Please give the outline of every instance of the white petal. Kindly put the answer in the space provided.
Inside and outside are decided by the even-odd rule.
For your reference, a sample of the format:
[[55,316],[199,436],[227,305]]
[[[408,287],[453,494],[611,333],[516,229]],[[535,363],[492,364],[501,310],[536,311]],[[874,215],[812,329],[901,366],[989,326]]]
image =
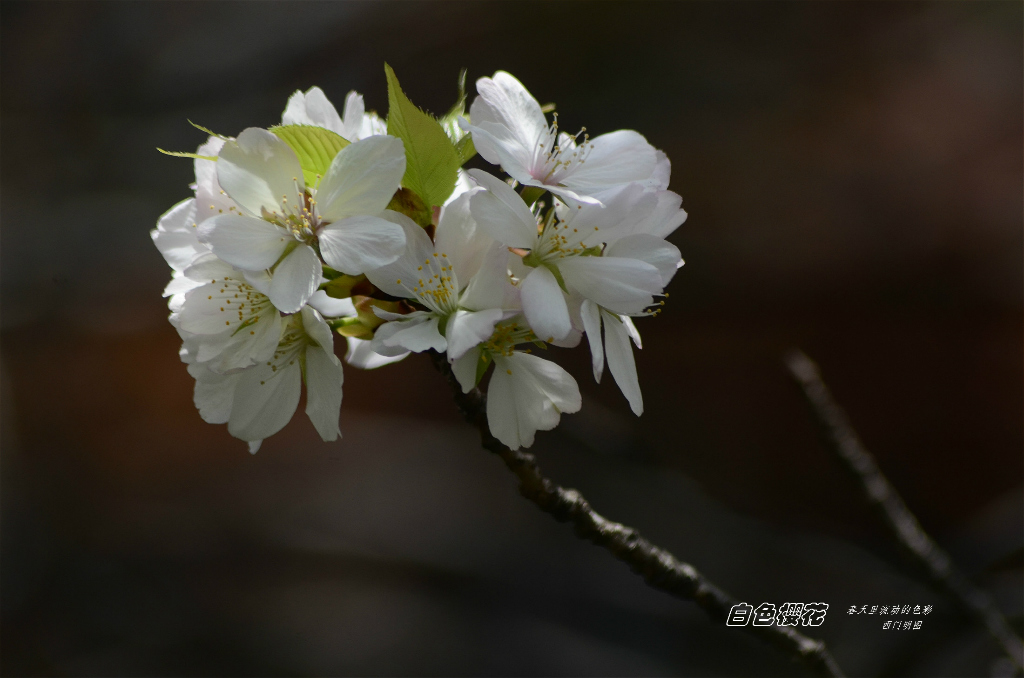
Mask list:
[[527,439],[523,440],[520,434],[520,414],[517,409],[511,370],[504,367],[504,358],[498,356],[495,360],[495,368],[488,385],[486,408],[488,423],[491,434],[512,450],[532,445],[534,435],[528,434]]
[[479,96],[471,107],[471,116],[475,124],[486,123],[497,123],[509,129],[523,147],[532,148],[547,131],[547,122],[539,104],[519,80],[507,72],[499,71],[491,78],[479,78],[476,83]]
[[329,353],[333,354],[333,348],[334,334],[321,315],[313,308],[306,306],[301,310],[301,317],[304,330],[311,341]]
[[459,310],[450,316],[446,326],[445,337],[447,341],[447,353],[449,360],[455,360],[459,358],[472,348],[489,339],[493,333],[495,324],[502,318],[503,312],[499,309],[490,309],[476,312]]
[[299,311],[317,289],[320,282],[321,266],[319,258],[311,247],[301,243],[285,256],[274,270],[268,295],[275,307],[284,313],[293,313]]
[[640,260],[652,265],[657,269],[661,277],[662,286],[667,285],[683,261],[677,247],[661,238],[652,235],[636,234],[618,240],[610,245],[605,252],[606,257],[622,257]]
[[517,310],[521,308],[518,288],[512,285],[509,278],[507,262],[511,256],[519,261],[519,257],[510,254],[505,247],[498,245],[491,248],[483,260],[476,274],[470,281],[460,299],[460,306],[470,310],[482,310],[492,308],[511,310]]
[[592,365],[595,381],[600,383],[604,367],[604,353],[601,335],[601,317],[599,309],[596,304],[588,299],[581,304],[581,312],[582,320],[589,343],[592,356]]
[[[194,165],[196,178],[195,191],[197,210],[195,222],[200,223],[207,219],[223,213],[230,213],[235,210],[239,210],[239,206],[223,191],[217,178],[218,161],[195,158]],[[210,136],[206,142],[198,147],[196,154],[216,158],[225,145],[225,140],[215,136]]]
[[655,154],[656,160],[654,169],[651,174],[643,183],[648,190],[661,191],[665,191],[668,187],[670,182],[671,164],[666,154],[660,150],[656,150]]
[[470,199],[471,213],[479,227],[491,237],[500,242],[515,247],[532,248],[537,238],[537,221],[520,196],[501,180],[481,170],[469,170],[469,175],[488,191],[475,193]]
[[628,316],[623,315],[619,317],[633,342],[637,348],[642,348],[642,344],[640,335],[632,319]]
[[420,352],[432,349],[436,351],[444,351],[448,344],[438,329],[438,317],[431,315],[404,321],[397,320],[386,323],[378,328],[375,333],[374,344],[380,343],[385,347],[400,348],[413,352]]
[[326,292],[322,290],[318,290],[309,298],[308,305],[320,312],[324,317],[333,318],[356,316],[356,310],[351,298],[338,299],[328,296]]
[[375,215],[384,210],[399,187],[406,165],[404,146],[401,140],[387,135],[369,137],[343,148],[335,157],[317,189],[317,207],[323,219],[333,222],[356,215]]
[[542,341],[546,341],[550,338],[561,339],[568,335],[572,328],[564,294],[551,271],[542,266],[533,269],[520,284],[521,296],[524,314],[537,337]]
[[204,283],[225,278],[239,278],[239,270],[216,256],[211,251],[197,257],[183,272],[185,276],[193,280]]
[[580,410],[582,402],[581,397],[577,384],[571,375],[555,363],[525,352],[515,352],[508,360],[514,365],[513,369],[526,370],[527,375],[533,380],[532,388],[543,394],[545,399],[555,406],[559,413],[573,413]]
[[581,406],[581,397],[575,381],[564,369],[551,362],[526,353],[516,352],[511,356],[495,356],[495,368],[488,390],[488,421],[492,434],[511,448],[532,446],[536,430],[550,430],[558,424],[562,412],[570,413],[578,411]]
[[373,369],[402,360],[411,353],[402,350],[396,355],[381,355],[372,349],[372,341],[349,337],[347,337],[348,347],[345,360],[348,364],[360,369]]
[[300,91],[296,91],[289,99],[282,118],[282,125],[312,125],[328,129],[348,139],[344,134],[344,126],[334,106],[319,87],[312,87],[304,94]]
[[478,187],[474,187],[443,207],[437,226],[434,240],[436,252],[446,254],[458,276],[460,283],[464,286],[479,269],[486,252],[495,245],[495,241],[478,228],[470,209],[470,201],[473,194],[485,190]]
[[601,201],[600,205],[584,204],[560,209],[560,217],[573,227],[588,234],[593,232],[592,241],[597,242],[610,242],[622,236],[632,233],[632,225],[652,213],[657,203],[657,199],[654,194],[645,193],[641,184],[635,183],[626,184],[601,192],[597,196]]
[[677,194],[671,191],[662,191],[654,194],[657,200],[656,206],[648,216],[636,222],[630,231],[634,233],[644,233],[665,238],[677,229],[687,219],[687,213],[681,208],[682,198]]
[[431,316],[434,312],[430,311],[414,311],[408,314],[391,312],[383,309],[375,305],[371,305],[371,310],[375,316],[383,320],[388,321],[396,320],[401,321],[410,321],[417,318],[425,319]]
[[538,182],[522,182],[541,187],[562,198],[568,201],[583,204],[589,204],[602,208],[603,204],[599,199],[581,192],[561,186],[554,186]]
[[260,216],[263,209],[280,214],[282,199],[286,198],[293,205],[297,205],[304,188],[304,182],[301,166],[297,157],[288,144],[269,131],[257,128],[248,128],[239,135],[236,141],[229,141],[225,143],[218,157],[217,172],[219,182],[224,191],[241,207],[254,216]]
[[163,291],[162,296],[166,297],[176,295],[181,295],[203,284],[202,282],[196,281],[189,278],[177,271],[175,271],[170,282],[165,287]]
[[465,130],[471,133],[475,147],[485,159],[501,166],[504,171],[522,183],[539,183],[544,176],[535,177],[534,167],[539,164],[536,160],[535,153],[539,144],[524,145],[512,130],[494,123],[482,123],[477,125],[467,124],[463,125]]
[[361,133],[364,121],[365,107],[363,97],[355,91],[350,91],[346,97],[343,112],[343,131],[339,132],[343,137],[351,142],[356,141],[364,137]]
[[196,380],[194,392],[194,402],[203,420],[213,424],[222,424],[227,422],[230,416],[235,386],[238,380],[238,374],[225,375],[216,373],[199,364],[190,364],[187,369]]
[[605,331],[605,346],[607,354],[608,366],[620,389],[629,402],[632,410],[637,417],[643,414],[643,400],[638,381],[637,371],[630,341],[630,334],[618,316],[602,311]]
[[638,260],[619,257],[568,257],[560,261],[559,269],[567,285],[576,290],[583,296],[610,310],[624,314],[640,313],[653,302],[653,295],[662,291],[661,275],[654,266]]
[[220,215],[202,223],[198,229],[198,236],[201,241],[208,245],[215,255],[232,265],[245,270],[260,270],[268,268],[276,262],[289,242],[294,241],[284,230],[264,220],[246,216]]
[[259,440],[253,441],[248,441],[248,450],[251,455],[255,455],[261,447],[263,440]]
[[306,377],[307,399],[306,412],[323,441],[335,441],[341,435],[338,421],[342,399],[343,372],[341,364],[336,356],[318,347],[310,347],[306,352]]
[[481,351],[478,346],[463,354],[460,358],[450,361],[452,370],[464,393],[468,393],[476,386],[476,371],[481,355]]
[[435,253],[434,245],[424,230],[407,216],[388,210],[383,213],[382,217],[401,228],[405,241],[404,248],[400,256],[390,263],[366,271],[367,278],[378,288],[391,295],[404,298],[410,298],[414,296],[411,289],[419,278],[425,277],[422,268],[426,261],[433,261]]
[[157,228],[150,232],[155,244],[169,266],[176,271],[183,271],[199,255],[208,251],[207,247],[198,241],[196,229],[192,225],[195,221],[195,199],[187,199],[174,206],[159,219]]
[[230,434],[245,441],[262,440],[277,432],[287,424],[296,410],[301,390],[301,370],[297,360],[293,365],[287,365],[275,372],[265,364],[256,365],[241,373],[235,391],[228,428]]
[[393,262],[402,254],[406,243],[406,238],[402,227],[387,219],[375,216],[353,216],[328,225],[319,233],[319,242],[322,256],[328,265],[347,274],[356,275],[376,269]]
[[584,163],[574,168],[572,172],[563,179],[563,185],[584,193],[591,193],[613,185],[648,179],[654,170],[657,162],[656,150],[638,133],[631,130],[621,130],[598,136],[590,141],[592,145]]

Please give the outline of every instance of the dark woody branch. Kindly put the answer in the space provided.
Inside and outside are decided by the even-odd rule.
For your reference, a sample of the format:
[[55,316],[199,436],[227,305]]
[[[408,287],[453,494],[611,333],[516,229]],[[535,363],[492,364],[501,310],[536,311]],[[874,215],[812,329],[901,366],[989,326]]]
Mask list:
[[868,501],[876,506],[897,540],[928,573],[934,586],[950,594],[985,626],[1019,668],[1024,666],[1024,648],[988,595],[978,588],[955,566],[950,558],[926,533],[860,441],[843,411],[835,401],[821,378],[817,365],[799,350],[786,356],[786,365],[801,388],[828,445],[863,485]]
[[[511,450],[491,435],[486,418],[486,396],[478,389],[463,393],[444,355],[431,351],[431,358],[436,368],[448,381],[454,392],[456,404],[466,419],[480,431],[483,447],[499,456],[518,479],[521,494],[557,520],[572,523],[578,536],[606,549],[644,578],[647,584],[682,599],[696,602],[714,622],[724,624],[731,608],[738,602],[709,581],[693,567],[643,538],[635,529],[610,521],[598,514],[576,490],[560,487],[542,475],[532,454]],[[788,626],[754,626],[749,624],[741,628],[772,643],[793,658],[802,662],[818,676],[843,676],[842,672],[822,641],[809,638]]]

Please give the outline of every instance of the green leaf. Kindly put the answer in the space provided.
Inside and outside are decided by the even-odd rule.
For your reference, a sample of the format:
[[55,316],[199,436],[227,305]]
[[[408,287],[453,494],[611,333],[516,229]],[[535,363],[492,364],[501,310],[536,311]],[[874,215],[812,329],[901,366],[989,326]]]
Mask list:
[[198,129],[206,133],[211,136],[217,137],[223,140],[228,140],[229,137],[214,132],[202,126],[195,123],[188,119],[189,124]]
[[407,165],[405,174],[402,181],[403,185],[419,195],[427,207],[443,204],[453,191],[457,178],[457,171],[462,163],[461,157],[438,121],[414,105],[403,92],[391,67],[385,64],[388,87],[389,110],[388,119],[388,134],[401,138],[405,146]]
[[340,150],[349,145],[350,142],[332,131],[318,127],[306,125],[286,125],[273,127],[269,130],[287,143],[295,152],[299,159],[306,185],[314,188],[330,166],[334,158]]
[[163,154],[176,157],[183,157],[197,159],[201,159],[213,161],[217,161],[217,156],[208,156],[185,152],[175,152],[167,151],[158,147],[155,149]]

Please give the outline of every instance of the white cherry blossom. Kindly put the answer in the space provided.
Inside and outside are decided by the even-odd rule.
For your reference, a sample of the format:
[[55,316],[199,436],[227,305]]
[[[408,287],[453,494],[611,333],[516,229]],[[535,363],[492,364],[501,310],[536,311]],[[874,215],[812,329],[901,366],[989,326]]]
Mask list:
[[267,360],[273,353],[281,337],[283,322],[280,312],[259,288],[266,285],[245,276],[243,272],[218,259],[210,252],[196,259],[183,273],[186,278],[198,285],[187,292],[178,314],[178,326],[193,358],[213,371],[222,373],[242,368]]
[[386,122],[374,113],[366,113],[363,96],[351,90],[346,97],[343,111],[343,115],[339,116],[336,109],[319,87],[312,87],[306,92],[296,91],[289,99],[282,117],[282,124],[287,125],[297,124],[318,126],[334,132],[351,142],[377,135],[387,134]]
[[395,261],[404,246],[404,235],[398,226],[379,217],[398,187],[406,166],[402,141],[390,136],[374,136],[352,144],[339,151],[317,188],[306,188],[298,158],[288,144],[269,131],[249,127],[234,141],[225,142],[218,157],[217,179],[225,192],[239,207],[199,224],[199,237],[218,257],[245,271],[273,270],[268,295],[276,307],[287,314],[297,312],[308,300],[321,282],[321,264],[316,247],[327,264],[346,273],[355,274]]
[[489,429],[494,436],[511,449],[532,446],[537,430],[551,430],[559,424],[561,413],[573,413],[580,410],[582,402],[577,383],[569,373],[554,363],[523,351],[514,350],[517,344],[533,341],[536,337],[520,318],[499,323],[489,340],[468,351],[452,363],[453,371],[464,392],[469,392],[477,382],[477,370],[483,355],[494,363],[494,370],[487,388],[487,416]]
[[471,348],[491,336],[495,323],[518,307],[504,265],[507,253],[490,239],[477,232],[469,210],[470,192],[444,208],[433,242],[423,229],[402,214],[388,215],[406,231],[406,252],[392,264],[367,272],[367,278],[385,293],[414,300],[427,309],[404,315],[375,310],[378,316],[389,321],[376,330],[372,348],[381,355],[393,355],[401,351],[419,352],[426,350],[446,351],[450,360],[456,360]]
[[520,287],[524,312],[530,325],[542,340],[566,338],[572,329],[568,294],[575,293],[617,313],[630,315],[641,313],[654,302],[653,296],[662,293],[664,277],[657,264],[666,257],[664,248],[649,242],[639,243],[633,248],[645,256],[616,256],[614,250],[603,251],[604,243],[617,238],[616,231],[631,219],[647,214],[654,206],[655,198],[636,185],[621,193],[620,200],[605,207],[586,205],[570,211],[560,220],[553,211],[539,219],[507,184],[481,170],[469,170],[472,177],[488,190],[472,195],[471,210],[476,223],[496,240],[526,253],[522,258]]
[[538,102],[514,76],[500,70],[491,78],[480,78],[476,84],[479,95],[470,108],[471,123],[461,120],[460,124],[471,133],[476,151],[490,163],[501,165],[502,169],[522,184],[541,187],[562,197],[582,202],[600,204],[600,200],[590,196],[605,189],[622,184],[651,179],[660,159],[655,149],[636,131],[620,130],[591,139],[582,128],[583,139],[558,132],[557,117],[550,127]]
[[286,319],[279,343],[266,361],[243,370],[226,374],[216,373],[201,362],[190,362],[189,371],[196,380],[194,399],[201,416],[210,423],[228,423],[228,433],[249,443],[250,452],[255,453],[264,439],[282,429],[292,417],[298,405],[302,381],[306,382],[307,398],[306,413],[323,440],[332,441],[341,436],[338,420],[342,396],[343,374],[341,364],[333,352],[333,334],[318,312],[308,306]]

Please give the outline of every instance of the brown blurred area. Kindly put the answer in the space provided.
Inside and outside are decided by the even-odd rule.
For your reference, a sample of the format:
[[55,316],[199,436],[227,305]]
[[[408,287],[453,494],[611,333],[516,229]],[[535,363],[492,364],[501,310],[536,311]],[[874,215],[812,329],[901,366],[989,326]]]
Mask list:
[[[850,675],[997,675],[1006,669],[995,644],[945,596],[927,588],[862,500],[862,491],[825,449],[780,359],[793,346],[813,357],[866,444],[926,528],[992,596],[1021,633],[1024,448],[1024,188],[1024,11],[1020,3],[105,3],[5,2],[0,3],[0,377],[0,622],[0,674],[21,675],[795,675],[803,670],[772,649],[644,586],[638,577],[518,496],[512,479],[456,414],[441,380],[422,355],[371,373],[347,369],[340,442],[325,445],[302,413],[252,457],[223,428],[200,421],[160,292],[170,274],[147,234],[163,211],[190,194],[191,162],[159,155],[154,147],[189,151],[204,139],[186,120],[229,134],[278,122],[289,93],[318,84],[339,105],[351,88],[385,114],[384,61],[391,63],[412,101],[439,114],[451,104],[460,67],[474,79],[504,68],[519,77],[541,102],[556,102],[562,124],[596,133],[634,127],[673,159],[672,185],[691,217],[671,238],[686,258],[662,316],[637,322],[645,344],[636,357],[647,411],[635,419],[610,377],[594,385],[586,348],[553,351],[580,383],[585,407],[534,445],[542,468],[556,481],[577,488],[605,515],[636,527],[746,602],[828,601],[830,610],[820,633]],[[895,603],[936,606],[920,631],[892,635],[876,617],[846,615],[847,606]]]

